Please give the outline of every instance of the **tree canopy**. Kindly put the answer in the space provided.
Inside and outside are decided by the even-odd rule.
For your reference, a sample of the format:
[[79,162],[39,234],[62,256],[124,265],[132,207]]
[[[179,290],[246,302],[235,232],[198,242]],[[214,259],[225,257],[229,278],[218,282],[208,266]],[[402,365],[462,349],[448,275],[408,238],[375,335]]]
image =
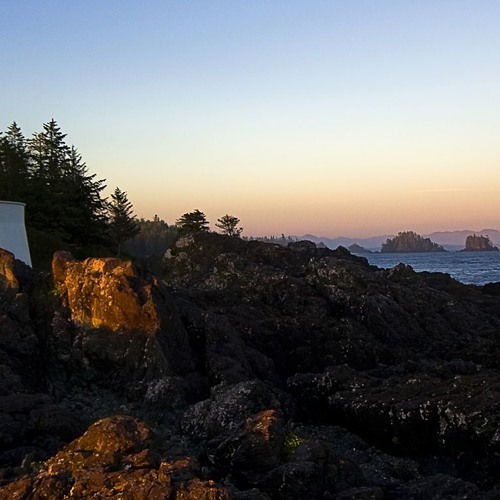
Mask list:
[[66,143],[66,135],[61,130],[56,121],[52,119],[43,125],[43,130],[26,139],[17,123],[13,122],[0,137],[0,199],[26,203],[26,222],[27,228],[51,234],[65,243],[80,245],[102,240],[106,233],[106,200],[102,195],[105,185],[103,180],[97,180],[95,174],[89,174],[86,166],[76,148]]
[[[51,119],[42,125],[42,130],[26,138],[18,124],[14,121],[4,132],[0,132],[0,199],[8,201],[18,201],[26,204],[25,214],[27,231],[35,267],[48,267],[54,250],[67,249],[82,257],[93,255],[109,255],[115,251],[130,250],[131,254],[141,257],[157,257],[162,255],[179,234],[209,231],[209,223],[204,213],[197,209],[184,214],[170,227],[157,216],[151,221],[136,219],[126,193],[117,187],[108,201],[103,195],[105,181],[90,173],[78,150],[67,142],[67,136],[55,120]],[[237,217],[227,214],[218,219],[216,226],[225,234],[239,237],[243,229],[239,225],[240,221]]]
[[176,222],[177,227],[182,234],[192,233],[199,232],[205,232],[209,231],[209,224],[204,213],[197,209],[196,208],[193,212],[189,212],[182,215]]
[[242,234],[243,228],[238,226],[240,222],[240,219],[234,216],[227,214],[217,220],[215,226],[219,228],[223,234],[225,234],[229,236],[233,236],[238,237]]
[[127,194],[116,187],[114,192],[111,196],[111,201],[109,204],[109,226],[112,238],[116,245],[119,254],[121,253],[122,245],[125,241],[137,235],[140,231],[140,227],[133,212],[133,207],[127,198]]
[[175,227],[170,227],[166,222],[155,215],[152,221],[142,218],[138,221],[139,233],[125,242],[124,249],[131,254],[141,258],[162,257],[175,240],[177,232]]
[[0,135],[0,199],[14,201],[23,201],[27,193],[29,178],[29,155],[26,144],[26,140],[16,122],[12,122],[5,133]]

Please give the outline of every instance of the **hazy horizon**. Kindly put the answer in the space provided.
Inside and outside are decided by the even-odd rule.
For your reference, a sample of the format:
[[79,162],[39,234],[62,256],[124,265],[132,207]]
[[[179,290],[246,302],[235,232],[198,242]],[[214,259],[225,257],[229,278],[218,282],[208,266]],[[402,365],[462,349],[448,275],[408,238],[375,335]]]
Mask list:
[[154,1],[53,2],[12,2],[3,8],[1,19],[0,130],[16,120],[27,137],[54,117],[70,143],[77,146],[91,172],[106,180],[108,194],[117,186],[126,191],[138,217],[152,218],[156,214],[171,224],[182,214],[197,208],[205,213],[213,229],[216,219],[227,213],[240,217],[245,235],[314,234],[320,236],[370,237],[412,230],[419,233],[500,227],[500,95],[498,91],[500,80],[500,3],[492,0],[402,2],[398,0],[302,1]]
[[[470,234],[485,235],[492,236],[487,233],[494,231],[494,235],[490,239],[496,243],[500,243],[500,229],[490,228],[474,229],[467,228],[448,231],[435,231],[427,233],[421,233],[418,235],[426,237],[439,235],[435,242],[445,242],[444,244],[453,246],[465,244],[465,236],[463,239],[459,239],[461,234]],[[339,234],[333,235],[319,234],[315,234],[308,232],[298,234],[284,235],[298,238],[312,236],[319,239],[329,239],[334,240],[339,239],[360,240],[367,240],[394,237],[400,232],[413,231],[410,227],[405,229],[401,229],[393,233],[376,233],[363,236],[351,236]],[[277,237],[282,235],[272,235]],[[448,242],[444,241],[449,240]]]

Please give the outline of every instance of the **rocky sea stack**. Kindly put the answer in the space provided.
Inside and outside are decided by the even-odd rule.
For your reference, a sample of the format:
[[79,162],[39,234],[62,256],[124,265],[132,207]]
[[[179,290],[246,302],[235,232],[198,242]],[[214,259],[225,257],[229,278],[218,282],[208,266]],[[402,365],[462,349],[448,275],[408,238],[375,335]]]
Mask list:
[[493,244],[488,236],[478,235],[469,235],[466,239],[464,251],[470,252],[481,251],[494,251],[498,252],[499,251],[498,247]]
[[382,244],[381,251],[383,253],[411,253],[434,252],[445,252],[446,250],[440,245],[427,238],[421,236],[412,231],[399,232],[398,235],[391,239],[392,238],[387,239],[385,243]]
[[291,243],[286,247],[208,233],[183,237],[167,255],[164,272],[156,277],[120,259],[74,260],[69,253],[56,253],[50,275],[37,275],[6,251],[0,253],[0,498],[251,499],[500,499],[500,293],[495,285],[480,287],[460,284],[444,274],[417,273],[403,264],[389,270],[378,269],[342,248],[332,251],[307,242]]

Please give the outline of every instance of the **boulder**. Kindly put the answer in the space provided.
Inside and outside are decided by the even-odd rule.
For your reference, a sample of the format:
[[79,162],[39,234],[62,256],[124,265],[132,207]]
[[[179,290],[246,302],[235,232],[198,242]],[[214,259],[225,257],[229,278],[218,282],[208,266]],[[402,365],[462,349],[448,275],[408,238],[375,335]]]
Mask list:
[[162,459],[156,448],[154,437],[149,427],[139,420],[123,416],[115,416],[95,423],[81,436],[40,466],[38,472],[14,482],[0,489],[0,497],[5,498],[23,498],[27,496],[34,499],[71,497],[76,498],[144,498],[159,499],[170,498],[218,500],[225,500],[230,498],[228,490],[210,481],[201,480],[194,475],[196,468],[191,467],[191,460],[170,461]]

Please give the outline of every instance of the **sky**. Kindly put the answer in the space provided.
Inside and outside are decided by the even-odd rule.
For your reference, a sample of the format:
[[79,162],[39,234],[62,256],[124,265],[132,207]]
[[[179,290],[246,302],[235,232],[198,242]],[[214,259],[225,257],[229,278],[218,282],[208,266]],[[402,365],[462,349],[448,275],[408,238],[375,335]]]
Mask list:
[[15,120],[28,138],[53,117],[67,136],[67,142],[77,147],[90,171],[106,181],[108,195],[117,187],[126,192],[137,216],[151,219],[156,214],[171,225],[184,213],[197,209],[203,211],[212,225],[226,213],[239,217],[246,236],[306,234],[360,237],[412,230],[422,234],[446,230],[500,228],[500,1],[494,0],[97,0],[0,0],[0,131]]

